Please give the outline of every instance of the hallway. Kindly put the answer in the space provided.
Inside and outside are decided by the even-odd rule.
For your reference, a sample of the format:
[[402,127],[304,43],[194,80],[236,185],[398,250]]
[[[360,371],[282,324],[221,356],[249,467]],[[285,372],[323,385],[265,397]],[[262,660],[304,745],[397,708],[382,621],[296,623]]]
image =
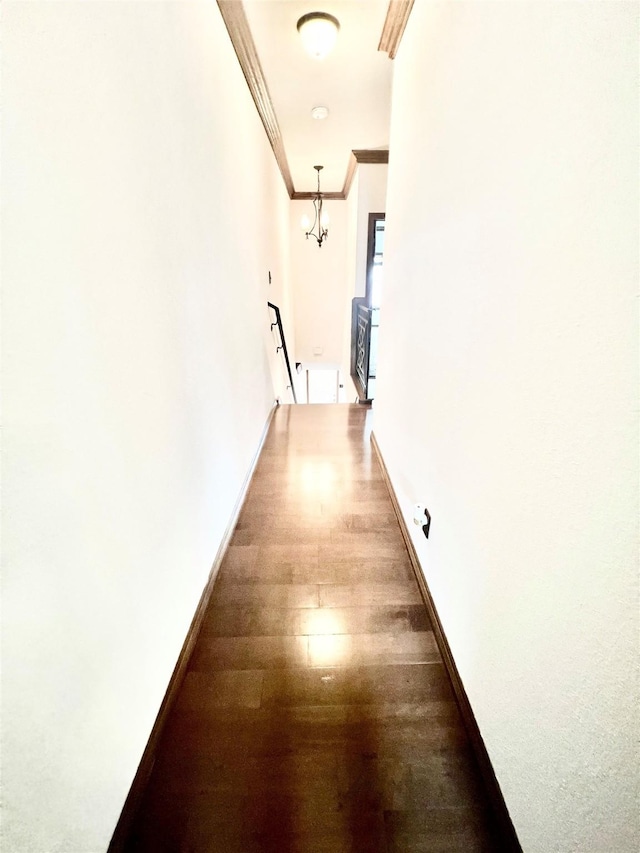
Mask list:
[[286,853],[493,851],[500,849],[491,836],[488,813],[457,707],[440,657],[384,481],[369,441],[371,411],[357,406],[282,406],[276,411],[236,529],[219,574],[189,670],[163,736],[154,770],[126,849],[132,851],[215,853],[259,850]]

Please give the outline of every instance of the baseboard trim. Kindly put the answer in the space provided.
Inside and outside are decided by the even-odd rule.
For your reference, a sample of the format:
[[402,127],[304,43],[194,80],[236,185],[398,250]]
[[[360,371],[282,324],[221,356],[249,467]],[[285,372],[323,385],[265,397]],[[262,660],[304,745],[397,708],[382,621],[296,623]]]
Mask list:
[[421,594],[433,626],[434,636],[445,666],[482,779],[492,808],[496,831],[499,835],[501,844],[500,849],[504,853],[523,853],[478,725],[456,665],[434,602],[425,578],[418,556],[403,515],[380,448],[374,433],[371,432],[371,441],[398,520]]
[[163,730],[186,674],[190,658],[196,643],[211,596],[217,576],[247,495],[250,483],[252,478],[278,404],[275,403],[267,418],[259,443],[244,481],[230,519],[219,547],[208,578],[181,650],[149,738],[108,848],[108,853],[122,853],[136,813],[139,807],[154,766],[158,746]]

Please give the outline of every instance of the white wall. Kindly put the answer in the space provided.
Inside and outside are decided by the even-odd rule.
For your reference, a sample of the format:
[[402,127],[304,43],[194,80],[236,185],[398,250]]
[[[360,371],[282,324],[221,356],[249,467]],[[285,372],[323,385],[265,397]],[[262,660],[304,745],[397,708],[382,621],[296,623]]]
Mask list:
[[351,376],[351,338],[352,316],[352,300],[355,295],[357,276],[358,261],[359,183],[360,166],[357,167],[352,183],[350,191],[345,203],[346,210],[347,249],[346,258],[346,279],[347,283],[343,313],[343,349],[341,367],[341,379],[344,386],[344,402],[353,403],[358,399],[358,392]]
[[384,164],[359,164],[351,188],[347,203],[348,250],[347,259],[347,276],[348,284],[345,314],[345,344],[343,350],[343,371],[347,388],[346,395],[348,402],[353,402],[359,393],[350,377],[351,363],[351,327],[352,299],[357,296],[362,297],[366,294],[367,257],[368,248],[369,214],[384,212],[386,208],[386,193],[388,166]]
[[[348,221],[346,203],[341,201],[327,201],[324,208],[330,217],[329,236],[320,248],[313,238],[306,239],[300,225],[303,214],[307,214],[313,221],[313,205],[311,201],[290,201],[290,240],[291,286],[295,296],[295,361],[337,365],[342,362],[344,342],[344,307],[348,290],[347,271]],[[314,348],[322,348],[322,355],[314,355]]]
[[[325,208],[330,217],[329,236],[320,249],[313,238],[306,239],[300,225],[303,213],[313,219],[312,201],[290,201],[290,279],[295,298],[294,316],[295,342],[295,360],[327,365],[340,365],[347,378],[350,369],[351,299],[356,295],[363,295],[365,291],[368,213],[385,211],[386,179],[387,169],[385,165],[364,164],[359,166],[347,201],[324,201]],[[314,348],[322,348],[322,355],[314,355]],[[350,387],[347,398],[352,402],[352,391]]]
[[106,849],[273,400],[265,342],[267,270],[283,270],[289,206],[275,163],[215,3],[20,3],[3,3],[3,278],[4,282],[3,639],[3,849],[15,853],[50,851],[87,853]]
[[386,196],[388,169],[387,164],[360,164],[358,168],[357,201],[358,209],[358,217],[356,243],[356,271],[354,296],[365,296],[366,288],[369,213],[384,213],[386,209]]
[[[295,386],[295,340],[294,303],[290,275],[290,256],[289,201],[288,193],[278,191],[271,203],[277,202],[276,221],[280,224],[284,222],[286,226],[277,228],[277,245],[271,248],[271,252],[274,257],[274,266],[271,270],[271,282],[268,287],[268,301],[277,306],[280,310],[283,333],[289,357],[291,370]],[[283,403],[290,403],[293,399],[283,350],[278,351],[281,342],[279,330],[275,328],[271,329],[271,323],[275,322],[275,311],[265,307],[268,316],[264,327],[268,330],[267,349],[273,386],[276,397]],[[264,203],[269,204],[268,196]],[[269,184],[269,192],[273,188]]]
[[638,36],[636,3],[415,3],[395,66],[378,398],[375,405],[375,431],[408,516],[412,501],[424,500],[433,515],[430,541],[416,538],[424,570],[523,847],[527,853],[637,851],[640,834],[638,803],[638,327]]
[[[359,190],[360,176],[360,165],[356,169],[349,194],[346,200],[347,230],[347,278],[351,285],[348,292],[349,300],[354,296],[357,278],[357,272],[359,261],[359,251],[361,247],[359,243],[359,219],[360,213],[359,204],[360,194]],[[365,247],[365,265],[366,263],[366,245]]]

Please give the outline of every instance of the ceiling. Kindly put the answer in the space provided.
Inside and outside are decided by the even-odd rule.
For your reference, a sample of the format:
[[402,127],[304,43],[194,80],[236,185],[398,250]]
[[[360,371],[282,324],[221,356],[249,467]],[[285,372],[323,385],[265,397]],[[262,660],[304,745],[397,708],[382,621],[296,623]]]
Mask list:
[[[286,158],[296,194],[316,190],[315,165],[323,165],[322,192],[341,192],[344,187],[353,149],[388,149],[389,137],[392,59],[378,48],[389,6],[388,0],[242,0],[249,30],[266,85],[262,100],[268,100],[281,138],[280,159]],[[314,60],[305,53],[295,25],[301,16],[312,11],[328,12],[340,20],[340,30],[334,50],[323,60]],[[329,108],[329,116],[324,120],[312,119],[310,109],[320,105]]]

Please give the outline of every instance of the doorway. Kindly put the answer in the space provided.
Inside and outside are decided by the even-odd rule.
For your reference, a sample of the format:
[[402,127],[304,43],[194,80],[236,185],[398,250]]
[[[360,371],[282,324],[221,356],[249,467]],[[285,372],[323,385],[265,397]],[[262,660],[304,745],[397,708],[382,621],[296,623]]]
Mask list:
[[383,265],[385,226],[385,213],[369,213],[365,296],[353,298],[352,305],[351,363],[351,374],[360,402],[369,402],[374,399],[376,384],[379,325],[379,320],[383,281]]
[[318,404],[337,403],[339,400],[339,371],[332,369],[306,369],[307,404]]
[[369,213],[367,253],[366,290],[365,295],[367,307],[379,309],[382,290],[385,228],[385,213]]

